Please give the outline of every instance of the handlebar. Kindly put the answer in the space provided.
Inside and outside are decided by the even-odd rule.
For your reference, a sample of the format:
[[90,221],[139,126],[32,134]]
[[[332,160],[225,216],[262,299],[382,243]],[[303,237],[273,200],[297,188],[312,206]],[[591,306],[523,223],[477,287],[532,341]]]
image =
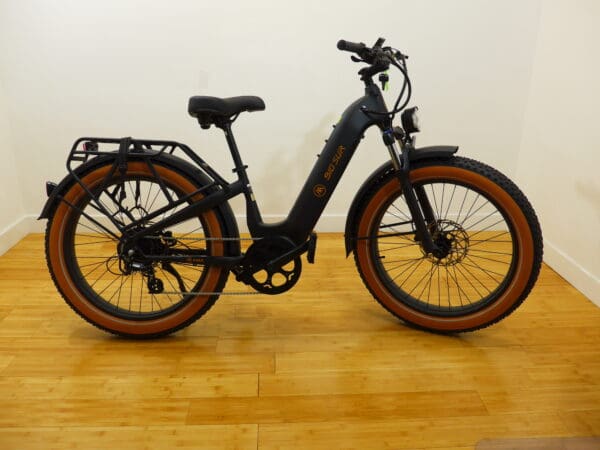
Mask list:
[[356,54],[360,57],[351,56],[352,60],[356,62],[365,62],[371,66],[365,67],[359,72],[363,80],[371,77],[377,73],[388,70],[390,64],[393,64],[395,56],[389,47],[382,48],[385,39],[379,38],[374,45],[370,48],[363,43],[357,43],[344,40],[338,40],[337,47],[339,50],[351,52]]
[[[381,59],[390,59],[384,57],[384,50],[382,49],[382,45],[385,39],[379,38],[375,44],[370,48],[361,42],[357,43],[344,40],[338,40],[337,47],[339,50],[351,52],[357,54],[363,62],[370,64],[382,63]],[[351,58],[356,62],[362,62],[354,57]]]
[[365,44],[361,42],[362,43],[356,43],[348,41],[343,40],[339,40],[337,44],[337,48],[342,51],[347,51],[359,54],[364,50],[367,48]]
[[[389,46],[383,47],[384,39],[380,37],[372,47],[368,47],[362,42],[358,43],[342,40],[338,40],[337,49],[354,53],[358,56],[351,55],[352,61],[369,64],[358,72],[361,78],[367,87],[372,86],[373,82],[372,78],[375,74],[387,71],[392,64],[396,68],[404,75],[404,82],[393,109],[390,111],[369,111],[369,113],[388,116],[393,119],[394,115],[406,107],[410,99],[412,90],[410,81],[406,65],[406,60],[408,56]],[[386,73],[379,76],[379,80],[384,87],[389,78]],[[405,93],[406,91],[406,98],[404,102],[400,103]]]

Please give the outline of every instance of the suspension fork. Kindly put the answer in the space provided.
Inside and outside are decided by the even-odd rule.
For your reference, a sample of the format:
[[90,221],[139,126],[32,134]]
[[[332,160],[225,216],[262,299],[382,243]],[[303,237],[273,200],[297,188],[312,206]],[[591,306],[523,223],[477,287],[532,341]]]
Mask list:
[[433,231],[436,230],[437,225],[435,215],[428,197],[422,184],[417,186],[412,186],[422,210],[424,218],[429,227],[429,229]]
[[383,131],[383,139],[389,151],[393,166],[396,170],[400,184],[416,230],[415,240],[422,242],[423,249],[428,253],[439,254],[440,249],[433,241],[430,230],[426,224],[435,224],[435,216],[432,208],[423,186],[413,186],[409,179],[410,165],[410,160],[409,156],[412,145],[410,143],[402,148],[402,152],[399,151],[393,131],[391,128]]

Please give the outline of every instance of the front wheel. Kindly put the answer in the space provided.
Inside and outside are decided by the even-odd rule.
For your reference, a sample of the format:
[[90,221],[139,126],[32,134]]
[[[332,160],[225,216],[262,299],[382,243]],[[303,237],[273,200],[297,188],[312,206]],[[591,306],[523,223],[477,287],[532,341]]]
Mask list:
[[412,186],[422,188],[428,198],[433,214],[427,225],[434,242],[440,250],[436,257],[425,252],[417,235],[396,174],[392,171],[378,180],[363,201],[358,220],[355,259],[360,274],[367,287],[380,304],[395,316],[418,327],[439,332],[459,332],[480,329],[501,320],[517,308],[527,296],[538,276],[542,259],[542,240],[540,227],[534,211],[523,193],[505,176],[491,167],[467,158],[456,157],[448,160],[432,160],[416,163],[410,173]]

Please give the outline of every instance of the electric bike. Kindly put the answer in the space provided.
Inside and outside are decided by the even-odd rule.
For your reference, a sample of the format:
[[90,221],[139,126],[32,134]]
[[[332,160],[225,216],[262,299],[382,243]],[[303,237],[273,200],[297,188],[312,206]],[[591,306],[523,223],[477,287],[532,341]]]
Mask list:
[[[373,297],[388,311],[409,325],[439,333],[471,331],[486,327],[506,317],[525,300],[537,278],[542,260],[542,238],[539,223],[528,200],[515,184],[497,170],[473,159],[456,156],[457,146],[415,147],[415,134],[419,129],[416,107],[407,108],[412,89],[406,65],[407,56],[393,47],[384,47],[382,37],[372,46],[340,40],[337,49],[353,53],[352,61],[366,64],[359,72],[365,94],[347,107],[330,135],[285,221],[264,223],[232,131],[232,124],[241,112],[264,110],[263,99],[251,95],[228,98],[197,96],[189,98],[188,111],[205,130],[213,126],[223,130],[234,164],[235,181],[228,182],[187,145],[174,141],[121,138],[81,137],[73,145],[67,160],[68,175],[58,184],[47,182],[48,199],[39,218],[47,219],[46,252],[48,267],[59,292],[76,313],[95,326],[118,335],[135,338],[161,337],[186,327],[204,315],[224,291],[229,274],[253,289],[237,293],[281,294],[294,286],[300,277],[303,255],[309,264],[315,261],[317,237],[313,230],[365,133],[370,126],[378,126],[390,159],[369,176],[357,192],[348,212],[344,235],[346,256],[353,254],[359,274]],[[401,90],[391,110],[387,107],[374,75],[385,88],[390,67],[398,69],[404,78]],[[244,195],[250,237],[242,239],[228,199]],[[401,127],[392,123],[400,113]],[[249,241],[244,252],[240,243],[245,239]]]

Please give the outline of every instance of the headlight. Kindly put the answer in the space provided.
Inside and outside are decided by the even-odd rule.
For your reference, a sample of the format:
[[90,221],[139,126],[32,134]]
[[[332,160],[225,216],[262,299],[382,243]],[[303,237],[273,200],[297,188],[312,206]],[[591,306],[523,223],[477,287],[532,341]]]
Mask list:
[[402,125],[406,133],[408,134],[420,131],[419,120],[417,112],[418,112],[418,107],[413,107],[407,109],[402,113],[401,118]]

